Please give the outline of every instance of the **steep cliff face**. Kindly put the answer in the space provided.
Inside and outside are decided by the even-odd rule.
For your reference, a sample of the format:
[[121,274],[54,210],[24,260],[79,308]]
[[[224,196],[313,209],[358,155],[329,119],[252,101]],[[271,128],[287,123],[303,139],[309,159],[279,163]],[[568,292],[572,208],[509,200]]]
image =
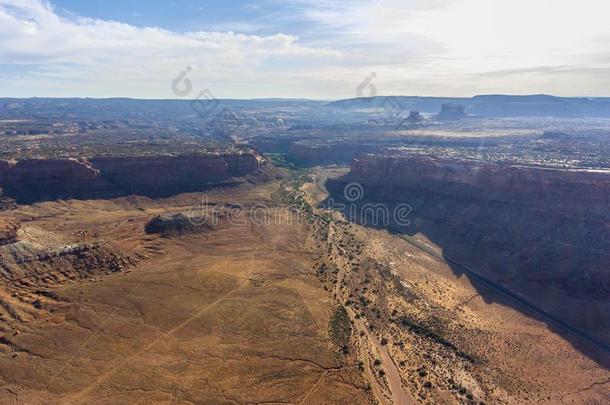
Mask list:
[[96,157],[88,159],[43,159],[12,162],[0,161],[0,185],[6,195],[24,203],[46,200],[74,198],[105,198],[133,194],[138,194],[154,197],[170,196],[177,193],[202,190],[212,185],[225,182],[230,182],[232,178],[255,174],[266,166],[267,162],[264,158],[253,153],[202,154],[167,156],[136,156]]
[[351,172],[346,176],[329,183],[329,190],[341,197],[345,185],[351,182],[359,182],[364,190],[364,200],[393,204],[406,203],[412,207],[411,219],[419,218],[424,226],[400,229],[408,233],[422,232],[442,248],[447,257],[488,274],[503,283],[535,286],[558,287],[571,295],[605,296],[610,290],[610,173],[575,172],[505,165],[481,164],[465,161],[416,157],[363,155],[353,161]]
[[362,155],[352,161],[351,176],[360,180],[372,190],[377,198],[393,201],[402,200],[404,191],[409,190],[433,193],[450,197],[508,204],[531,209],[535,208],[546,211],[563,212],[567,216],[582,215],[590,219],[610,219],[610,174],[597,172],[574,171],[506,165],[484,164],[460,160],[438,159],[422,156],[409,157]]
[[99,190],[104,189],[105,183],[101,178],[99,171],[93,168],[90,163],[85,160],[69,159],[29,159],[25,160],[7,162],[0,176],[0,185],[3,189],[5,195],[12,197],[19,201],[28,202],[66,197],[83,193],[95,193]]
[[483,143],[488,147],[496,146],[500,143],[497,139],[474,137],[450,137],[434,136],[407,135],[392,139],[376,139],[372,138],[362,139],[342,140],[331,142],[316,141],[296,142],[291,145],[286,156],[291,161],[301,166],[310,166],[334,164],[349,164],[355,158],[363,154],[384,154],[394,149],[405,147],[420,147],[424,146],[450,148],[479,148]]
[[91,244],[83,243],[51,248],[30,241],[26,235],[23,240],[0,246],[0,296],[2,300],[0,307],[0,318],[3,322],[0,326],[0,330],[31,320],[38,318],[46,305],[53,303],[56,297],[54,293],[48,290],[79,280],[84,280],[112,273],[119,272],[135,263],[135,259],[122,254],[120,250],[113,249],[108,244]]
[[2,177],[5,173],[10,167],[11,166],[11,162],[6,160],[0,159],[0,179],[1,181],[3,177]]

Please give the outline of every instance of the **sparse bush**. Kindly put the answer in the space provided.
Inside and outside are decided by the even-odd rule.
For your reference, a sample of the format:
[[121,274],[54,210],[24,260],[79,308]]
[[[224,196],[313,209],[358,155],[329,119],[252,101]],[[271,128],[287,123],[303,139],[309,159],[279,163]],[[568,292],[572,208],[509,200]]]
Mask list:
[[332,341],[337,347],[341,347],[344,354],[348,353],[343,349],[348,347],[352,329],[350,320],[346,310],[343,306],[339,306],[335,311],[329,322],[329,334]]

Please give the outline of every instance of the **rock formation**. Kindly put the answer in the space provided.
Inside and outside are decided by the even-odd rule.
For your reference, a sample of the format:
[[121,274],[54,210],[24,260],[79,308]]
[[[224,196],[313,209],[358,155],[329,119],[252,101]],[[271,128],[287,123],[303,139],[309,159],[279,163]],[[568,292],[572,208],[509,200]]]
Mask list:
[[35,159],[16,161],[0,161],[0,185],[6,195],[24,203],[46,200],[76,198],[105,198],[133,194],[138,194],[153,197],[162,197],[184,192],[200,191],[219,183],[231,183],[233,178],[256,174],[266,167],[267,161],[256,153],[245,153],[232,152],[184,155],[148,156],[126,156],[96,157],[88,159]]
[[101,179],[99,171],[93,168],[90,163],[84,160],[70,159],[28,159],[17,161],[3,162],[0,166],[0,183],[5,195],[12,197],[19,201],[29,202],[50,199],[67,197],[72,195],[77,196],[88,191],[102,189],[110,186]]
[[0,247],[5,245],[14,243],[18,241],[17,233],[19,226],[18,222],[8,219],[4,218],[0,218]]
[[148,234],[160,234],[165,237],[192,233],[201,233],[206,232],[212,229],[212,226],[206,222],[197,221],[190,218],[181,212],[176,214],[169,214],[156,216],[146,224],[145,231]]
[[418,111],[410,111],[409,115],[406,119],[406,122],[413,124],[418,123],[424,120],[424,119],[420,112]]
[[548,168],[528,167],[505,164],[482,164],[471,161],[452,159],[438,159],[425,156],[390,156],[361,155],[351,162],[351,175],[361,180],[372,189],[377,189],[376,196],[388,200],[400,200],[404,189],[444,195],[453,198],[473,199],[527,207],[569,215],[579,215],[606,220],[610,219],[610,174],[584,171],[570,171]]
[[573,295],[602,296],[610,291],[610,173],[573,171],[495,164],[482,164],[477,162],[416,156],[382,156],[364,155],[354,159],[349,175],[329,183],[332,192],[340,196],[345,185],[351,182],[359,182],[364,188],[364,199],[392,204],[407,203],[413,207],[412,218],[420,218],[425,226],[417,231],[423,231],[443,248],[448,257],[477,268],[484,269],[507,281],[527,280],[536,283],[550,283]]

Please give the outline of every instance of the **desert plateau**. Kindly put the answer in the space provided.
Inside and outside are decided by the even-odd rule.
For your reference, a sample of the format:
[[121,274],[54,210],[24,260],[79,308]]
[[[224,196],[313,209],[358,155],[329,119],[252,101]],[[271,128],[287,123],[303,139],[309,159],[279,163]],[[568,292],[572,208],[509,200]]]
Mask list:
[[115,0],[0,0],[0,405],[609,405],[610,395],[610,3],[599,0],[408,0],[230,0],[119,1]]

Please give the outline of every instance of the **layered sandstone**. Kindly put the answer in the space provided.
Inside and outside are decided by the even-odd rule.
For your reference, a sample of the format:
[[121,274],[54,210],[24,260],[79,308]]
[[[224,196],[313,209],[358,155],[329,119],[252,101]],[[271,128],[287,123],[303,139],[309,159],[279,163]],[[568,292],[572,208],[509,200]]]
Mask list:
[[[383,154],[394,149],[404,147],[421,147],[425,146],[447,148],[477,148],[484,144],[491,147],[498,144],[498,140],[476,137],[451,137],[416,135],[405,135],[398,138],[381,140],[372,138],[349,140],[342,140],[330,142],[314,141],[299,141],[291,144],[286,155],[287,159],[301,166],[311,166],[335,164],[348,164],[356,157],[363,154]],[[412,119],[417,119],[417,115],[406,120],[414,125],[418,121],[408,121]]]
[[90,163],[85,160],[69,159],[29,159],[25,160],[5,162],[0,166],[0,183],[5,195],[22,202],[29,202],[73,196],[79,196],[84,193],[104,188],[105,183],[101,177],[99,171],[93,168]]
[[362,182],[375,192],[375,197],[387,200],[402,200],[405,189],[443,195],[449,197],[503,203],[530,209],[535,208],[546,211],[562,212],[568,216],[582,215],[590,219],[610,219],[610,173],[601,172],[564,170],[534,167],[527,167],[508,164],[482,164],[472,161],[453,159],[442,159],[425,156],[387,156],[361,155],[353,160],[351,166],[351,176]]
[[46,200],[74,198],[104,198],[135,194],[157,197],[169,196],[177,193],[203,190],[208,187],[220,183],[230,183],[235,178],[255,174],[266,166],[266,160],[255,153],[232,152],[184,155],[148,156],[124,156],[96,157],[88,159],[35,159],[16,161],[0,161],[0,185],[6,195],[24,203]]
[[9,244],[15,243],[18,239],[17,232],[19,228],[18,222],[8,219],[4,218],[0,218],[0,246],[3,246]]
[[[364,200],[394,204],[409,204],[413,209],[411,227],[401,230],[409,233],[422,232],[442,248],[446,257],[483,272],[503,283],[530,288],[559,288],[569,295],[605,296],[610,290],[610,174],[600,172],[570,171],[468,161],[417,156],[385,156],[363,155],[353,160],[349,175],[329,183],[329,187],[335,195],[341,196],[345,185],[352,182],[360,183],[364,190]],[[412,226],[415,219],[424,225],[420,227]]]

